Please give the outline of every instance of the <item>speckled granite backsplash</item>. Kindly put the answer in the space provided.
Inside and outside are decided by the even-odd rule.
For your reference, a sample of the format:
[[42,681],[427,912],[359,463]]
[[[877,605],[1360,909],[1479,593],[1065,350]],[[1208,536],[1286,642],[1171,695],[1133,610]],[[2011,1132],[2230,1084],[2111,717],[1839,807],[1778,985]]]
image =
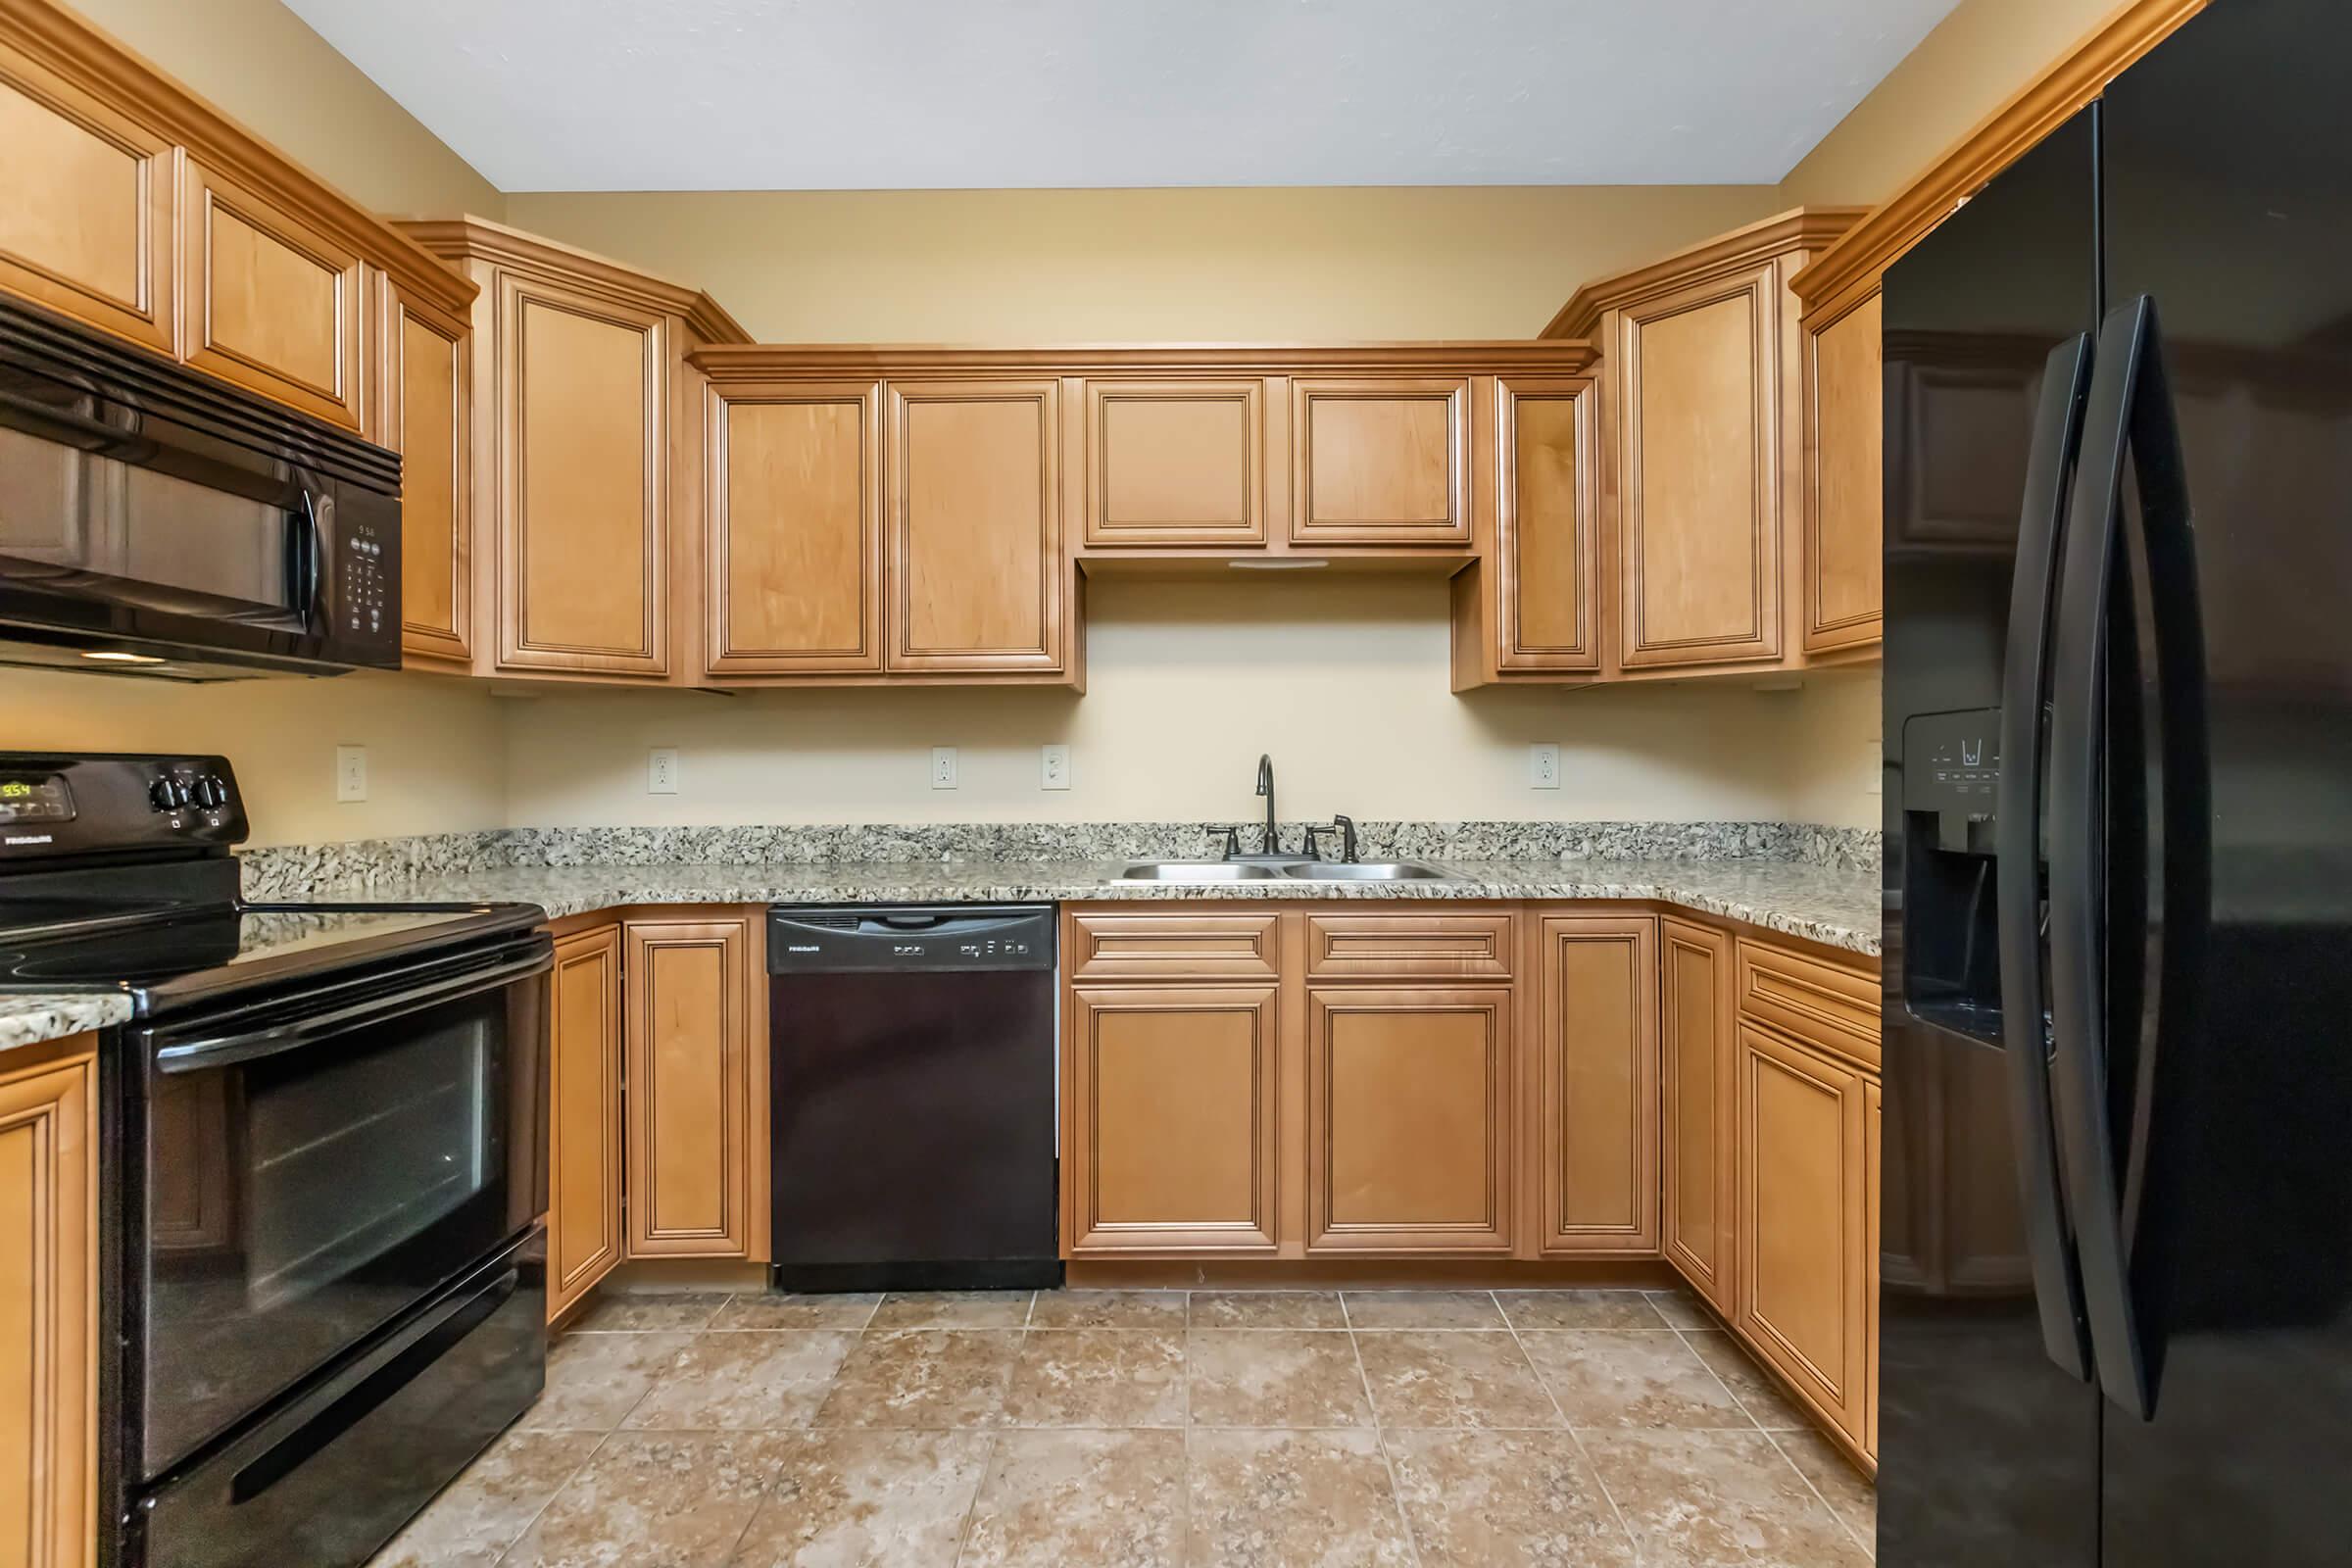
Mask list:
[[[993,861],[1214,858],[1216,847],[1200,822],[892,824],[526,828],[256,849],[242,856],[244,896],[256,900],[303,898],[321,887],[391,883],[520,866],[902,862],[968,859]],[[1361,858],[1546,859],[1561,858],[1757,859],[1875,872],[1881,852],[1879,831],[1774,822],[1516,822],[1421,823],[1365,821],[1358,824]],[[1285,823],[1280,832],[1285,846],[1300,844],[1302,823]]]

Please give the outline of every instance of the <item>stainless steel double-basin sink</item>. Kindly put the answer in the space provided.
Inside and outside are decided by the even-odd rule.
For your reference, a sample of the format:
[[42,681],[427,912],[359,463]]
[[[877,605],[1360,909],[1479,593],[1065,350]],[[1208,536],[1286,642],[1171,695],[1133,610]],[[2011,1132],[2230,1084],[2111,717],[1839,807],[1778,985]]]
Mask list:
[[1416,861],[1334,862],[1301,858],[1295,860],[1138,861],[1127,864],[1118,881],[1211,884],[1271,880],[1306,882],[1321,881],[1419,881],[1455,880],[1450,874],[1435,866]]

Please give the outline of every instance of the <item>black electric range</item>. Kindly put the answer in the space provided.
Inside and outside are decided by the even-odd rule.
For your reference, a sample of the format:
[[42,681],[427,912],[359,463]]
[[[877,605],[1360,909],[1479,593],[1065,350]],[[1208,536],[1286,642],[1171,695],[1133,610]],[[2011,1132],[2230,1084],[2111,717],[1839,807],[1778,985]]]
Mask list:
[[0,753],[0,993],[121,991],[132,1016],[108,1032],[100,1056],[103,1561],[121,1568],[218,1568],[266,1560],[356,1568],[536,1397],[544,1382],[548,939],[542,910],[527,905],[243,902],[232,849],[248,831],[243,801],[224,758]]

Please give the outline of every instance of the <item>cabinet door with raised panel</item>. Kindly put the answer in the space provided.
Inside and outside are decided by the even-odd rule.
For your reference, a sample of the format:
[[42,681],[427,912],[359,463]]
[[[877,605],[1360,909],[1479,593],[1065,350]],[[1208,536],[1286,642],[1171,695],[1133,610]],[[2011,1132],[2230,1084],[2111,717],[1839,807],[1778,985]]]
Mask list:
[[1468,545],[1471,540],[1469,459],[1470,395],[1467,381],[1451,377],[1373,376],[1348,378],[1304,376],[1292,380],[1293,543],[1302,546]]
[[1270,984],[1229,987],[1086,986],[1073,991],[1065,1047],[1064,1236],[1068,1255],[1125,1252],[1265,1254],[1275,1249],[1276,988]]
[[100,99],[53,74],[16,49],[0,42],[0,287],[166,354],[174,353],[175,153],[171,140],[124,105]]
[[1061,518],[1059,382],[1037,380],[892,382],[887,475],[889,606],[887,668],[906,671],[1052,672],[1064,668],[1068,587]]
[[1821,1051],[1744,1023],[1739,1027],[1739,1222],[1735,1322],[1755,1350],[1777,1368],[1797,1392],[1859,1446],[1865,1439],[1868,1328],[1867,1199],[1868,1081],[1859,1071]]
[[192,366],[338,424],[359,429],[363,411],[363,300],[361,261],[355,252],[189,158],[183,161],[184,254],[182,357]]
[[473,537],[471,453],[471,333],[466,322],[420,302],[406,300],[387,282],[381,291],[381,439],[402,455],[401,602],[403,653],[411,659],[465,663],[473,653]]
[[1864,1297],[1866,1307],[1862,1355],[1867,1374],[1863,1392],[1861,1446],[1875,1464],[1879,1441],[1879,1355],[1881,1340],[1880,1303],[1882,1215],[1883,1086],[1876,1080],[1865,1083],[1865,1138],[1864,1176],[1866,1215],[1863,1254],[1865,1266]]
[[0,1067],[0,1562],[31,1568],[86,1568],[96,1559],[97,1169],[94,1048],[86,1036],[74,1043],[24,1049],[23,1065]]
[[760,1146],[754,1053],[761,1034],[752,1015],[753,926],[748,916],[724,919],[630,921],[625,925],[627,1251],[630,1256],[758,1257],[767,1253],[767,1237],[755,1235],[754,1211],[767,1180],[766,1151]]
[[1617,451],[1620,660],[1627,668],[1775,659],[1782,653],[1779,332],[1778,270],[1769,264],[1627,307],[1618,318]]
[[1656,922],[1649,916],[1561,916],[1544,918],[1539,928],[1538,979],[1540,1002],[1536,1063],[1539,1250],[1545,1254],[1619,1253],[1654,1255],[1658,1248],[1658,1067]]
[[1599,669],[1595,466],[1595,398],[1592,377],[1532,378],[1500,376],[1495,386],[1496,508],[1495,570],[1497,667],[1502,670],[1586,672]]
[[710,471],[707,493],[706,669],[710,675],[873,672],[883,662],[881,387],[877,381],[726,387],[708,396]]
[[1199,546],[1246,548],[1266,544],[1265,388],[1260,379],[1213,380],[1087,381],[1085,388],[1086,470],[1084,543],[1090,548]]
[[667,327],[665,318],[634,306],[537,279],[502,272],[498,278],[498,662],[504,667],[661,677],[670,672],[667,609],[669,527],[666,464]]
[[1662,918],[1659,998],[1664,1137],[1663,1191],[1664,1251],[1669,1262],[1728,1319],[1733,1311],[1737,1041],[1732,939],[1727,933],[1672,917]]
[[1832,316],[1805,323],[1803,381],[1806,461],[1801,542],[1804,651],[1810,655],[1865,647],[1880,642],[1883,617],[1884,493],[1882,454],[1885,396],[1881,367],[1881,296],[1876,292]]
[[568,937],[557,943],[553,969],[550,1043],[552,1114],[550,1120],[549,1317],[558,1317],[596,1285],[624,1255],[622,1194],[623,1190],[621,931],[616,925]]
[[1510,993],[1506,987],[1312,987],[1308,992],[1307,1250],[1310,1253],[1474,1254],[1511,1251],[1512,1069]]

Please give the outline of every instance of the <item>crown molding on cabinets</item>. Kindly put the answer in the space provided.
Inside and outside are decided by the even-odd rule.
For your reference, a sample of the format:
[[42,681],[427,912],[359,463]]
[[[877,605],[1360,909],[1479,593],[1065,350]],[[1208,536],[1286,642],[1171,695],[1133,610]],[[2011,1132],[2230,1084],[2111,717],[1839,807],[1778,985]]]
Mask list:
[[1592,339],[1600,336],[1602,314],[1665,290],[1699,286],[1742,273],[1792,252],[1821,252],[1867,214],[1867,208],[1813,206],[1793,209],[1667,255],[1656,262],[1581,286],[1542,331],[1542,339]]
[[418,246],[453,267],[476,259],[510,271],[561,283],[567,288],[608,293],[622,303],[681,318],[698,339],[709,345],[750,345],[751,335],[709,293],[585,250],[469,214],[450,219],[397,220],[396,227]]
[[1576,341],[1438,341],[1338,344],[1102,344],[1038,347],[858,344],[720,344],[699,350],[688,359],[717,385],[794,377],[820,378],[861,374],[936,377],[960,373],[986,377],[1028,371],[1072,376],[1102,374],[1273,375],[1454,369],[1574,374],[1587,368],[1598,353],[1593,343]]
[[2075,47],[1965,134],[1900,191],[1877,207],[1790,280],[1808,320],[1817,311],[1852,308],[1845,294],[1875,290],[1883,271],[2011,163],[2103,92],[2116,77],[2207,6],[2208,0],[2129,0]]

